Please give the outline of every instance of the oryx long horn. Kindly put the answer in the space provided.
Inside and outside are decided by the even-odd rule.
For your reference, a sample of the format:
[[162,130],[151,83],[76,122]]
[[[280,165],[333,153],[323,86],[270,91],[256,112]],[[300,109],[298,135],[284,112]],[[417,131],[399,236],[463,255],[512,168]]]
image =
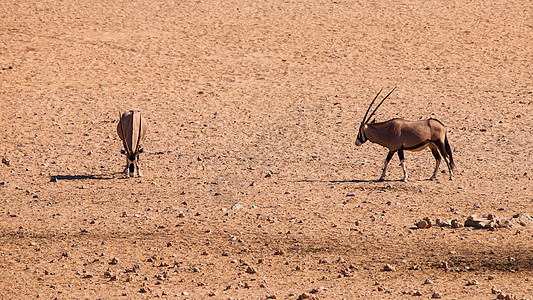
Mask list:
[[[139,149],[140,145],[141,136],[142,128],[142,121],[141,116],[139,111],[139,123],[138,138],[136,148],[134,153],[137,154],[138,154]],[[132,113],[132,118],[133,122],[132,122],[134,125],[134,113]]]
[[371,119],[373,115],[374,115],[377,110],[381,105],[387,98],[396,88],[395,86],[381,101],[376,107],[369,117],[367,118],[370,119]]
[[362,124],[365,124],[366,122],[366,118],[370,109],[377,98],[381,92],[383,88],[381,88],[378,92],[374,99],[372,101],[367,110],[363,119]]
[[[124,148],[126,152],[126,155],[130,156],[130,150],[128,148],[126,141],[126,136],[124,132],[123,126],[122,122],[120,125],[120,126],[122,134],[123,140],[122,138]],[[122,115],[120,111],[119,112],[119,124],[121,121],[122,117]]]

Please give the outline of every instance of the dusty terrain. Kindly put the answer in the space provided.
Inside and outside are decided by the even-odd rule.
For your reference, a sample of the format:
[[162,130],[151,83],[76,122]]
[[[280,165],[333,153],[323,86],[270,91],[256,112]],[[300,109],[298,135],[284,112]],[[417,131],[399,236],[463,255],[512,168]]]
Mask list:
[[[442,227],[415,229],[415,222],[424,218],[465,221],[469,215],[507,217],[520,213],[533,214],[532,126],[533,104],[533,1],[309,1],[4,1],[0,6],[0,159],[0,298],[145,298],[158,297],[244,299],[316,297],[324,299],[391,298],[495,299],[499,294],[519,298],[533,298],[533,227],[522,226],[492,230]],[[378,121],[396,117],[411,119],[434,117],[446,124],[457,167],[455,180],[450,182],[444,164],[436,182],[429,181],[435,162],[429,150],[406,154],[409,181],[404,184],[397,157],[393,157],[387,181],[377,182],[387,150],[369,142],[358,148],[354,146],[358,125],[372,96],[381,88],[398,87],[376,115]],[[115,130],[120,110],[140,109],[151,124],[140,161],[145,177],[123,179],[124,157],[120,155],[121,144]]]

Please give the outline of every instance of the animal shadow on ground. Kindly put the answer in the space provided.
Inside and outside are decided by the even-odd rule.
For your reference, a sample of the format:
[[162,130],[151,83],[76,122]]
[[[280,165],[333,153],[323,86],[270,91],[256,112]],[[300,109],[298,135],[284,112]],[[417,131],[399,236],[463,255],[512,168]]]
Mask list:
[[305,179],[301,180],[294,180],[294,182],[301,183],[365,183],[376,182],[373,180],[356,180],[358,179],[350,180],[318,180],[308,179]]
[[55,182],[61,180],[83,180],[88,179],[103,180],[107,180],[115,178],[113,177],[115,176],[104,174],[99,175],[52,175],[50,181]]

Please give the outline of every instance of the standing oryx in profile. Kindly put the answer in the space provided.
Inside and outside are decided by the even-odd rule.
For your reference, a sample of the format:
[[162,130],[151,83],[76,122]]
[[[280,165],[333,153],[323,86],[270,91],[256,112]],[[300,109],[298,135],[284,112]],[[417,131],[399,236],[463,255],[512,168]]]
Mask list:
[[126,177],[135,176],[136,173],[140,178],[142,175],[138,164],[139,158],[139,153],[143,153],[143,149],[139,146],[147,131],[147,123],[139,111],[129,111],[119,115],[120,119],[117,126],[117,132],[120,138],[123,142],[124,149],[120,152],[126,155],[127,164],[124,172]]
[[403,169],[404,174],[403,181],[407,181],[408,176],[405,167],[404,150],[409,151],[419,151],[428,147],[431,149],[432,153],[436,160],[436,166],[430,180],[435,180],[441,160],[441,154],[447,163],[450,175],[450,180],[453,180],[453,170],[455,166],[453,160],[451,148],[446,135],[446,129],[444,125],[436,119],[431,118],[426,120],[416,121],[409,121],[396,118],[383,122],[377,123],[369,121],[383,102],[394,90],[394,88],[386,95],[367,118],[368,113],[374,102],[379,95],[381,90],[377,94],[369,106],[361,123],[355,145],[359,146],[368,140],[381,145],[389,149],[389,152],[386,158],[382,174],[378,181],[383,181],[386,174],[387,166],[393,155],[397,152]]

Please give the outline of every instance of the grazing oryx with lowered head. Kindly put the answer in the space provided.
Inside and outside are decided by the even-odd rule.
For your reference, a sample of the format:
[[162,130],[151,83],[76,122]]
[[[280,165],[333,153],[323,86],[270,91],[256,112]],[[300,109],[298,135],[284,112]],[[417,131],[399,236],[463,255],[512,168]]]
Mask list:
[[406,171],[404,155],[404,151],[419,151],[429,147],[436,160],[436,166],[430,180],[435,180],[441,160],[441,155],[447,163],[450,175],[450,180],[453,180],[453,170],[455,166],[453,160],[451,148],[446,135],[446,129],[444,125],[436,119],[431,118],[426,120],[416,121],[409,121],[396,118],[383,122],[377,123],[369,121],[383,102],[394,90],[393,88],[380,102],[367,119],[367,116],[374,102],[379,95],[381,90],[377,94],[369,106],[361,123],[355,145],[360,146],[368,140],[388,148],[389,152],[386,158],[382,174],[378,181],[384,180],[386,173],[387,166],[394,154],[397,152],[403,169],[404,174],[403,181],[407,181],[408,176]]
[[126,155],[127,164],[124,172],[126,177],[135,176],[136,173],[140,178],[142,175],[138,164],[139,158],[139,153],[143,153],[143,149],[140,146],[140,142],[144,137],[148,128],[146,120],[141,115],[140,111],[129,111],[119,115],[120,119],[117,126],[117,132],[120,138],[123,142],[124,149],[120,152]]

